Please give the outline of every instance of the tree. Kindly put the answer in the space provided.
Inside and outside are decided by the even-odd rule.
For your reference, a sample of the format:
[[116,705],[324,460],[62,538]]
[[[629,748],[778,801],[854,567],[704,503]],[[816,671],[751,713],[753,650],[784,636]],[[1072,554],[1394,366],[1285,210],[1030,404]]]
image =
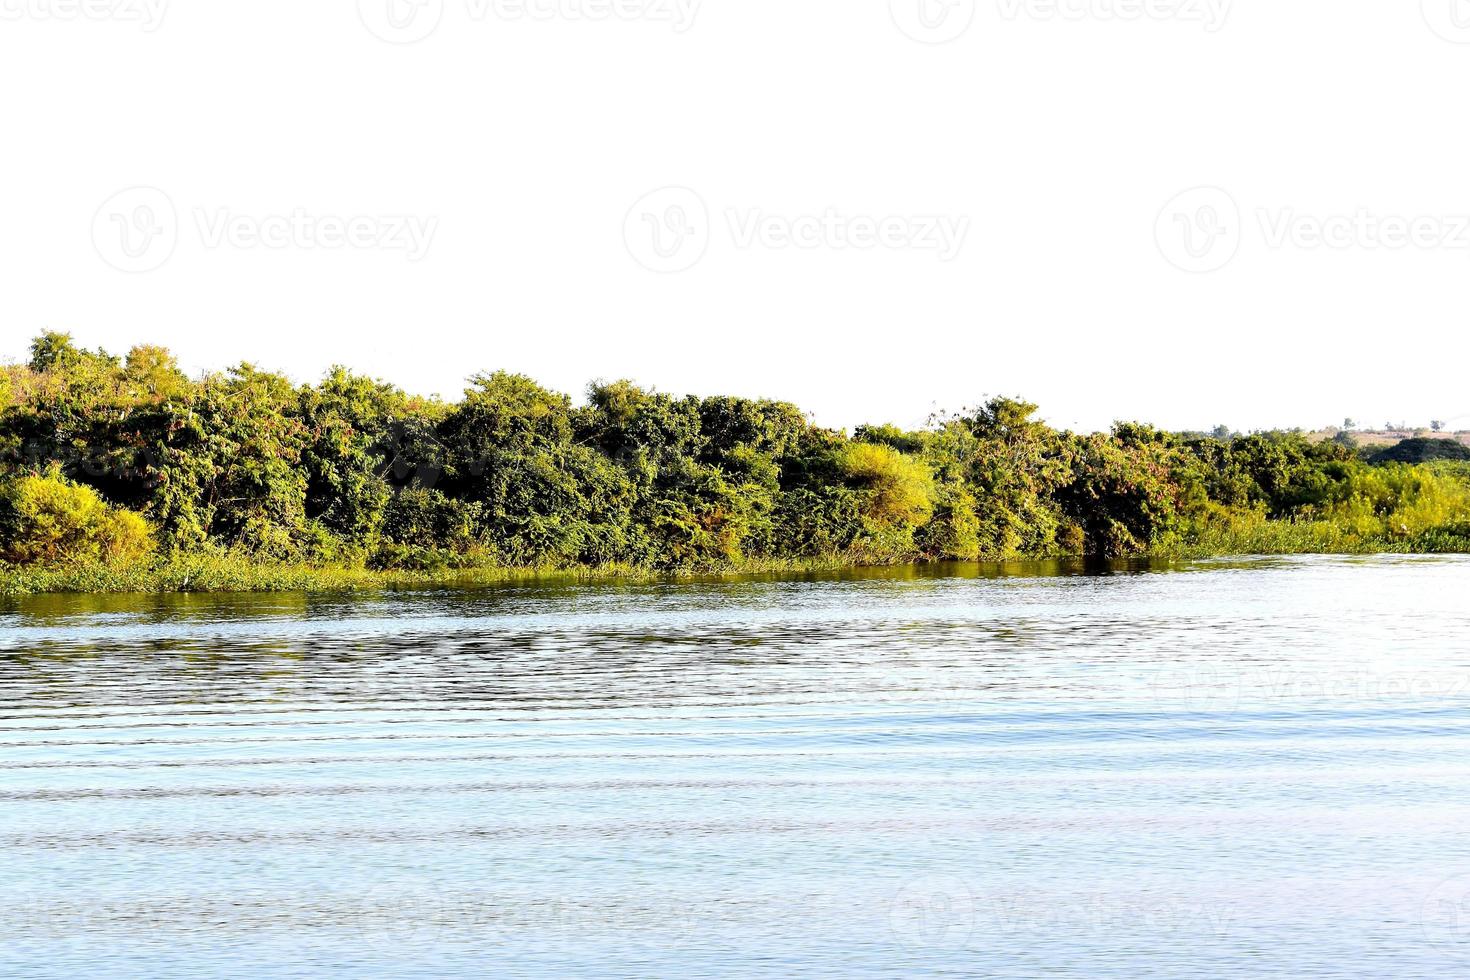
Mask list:
[[1071,481],[1056,494],[1073,532],[1081,535],[1081,550],[1089,554],[1124,556],[1175,543],[1186,527],[1186,522],[1207,506],[1207,482],[1202,474],[1201,460],[1192,449],[1197,446],[1206,452],[1230,454],[1242,440],[1183,443],[1176,437],[1139,423],[1118,423],[1111,437],[1096,435],[1075,438]]
[[176,360],[167,349],[155,346],[139,345],[130,350],[126,358],[123,375],[126,382],[140,390],[139,395],[150,395],[163,398],[175,398],[186,394],[189,379],[179,370]]
[[391,493],[391,478],[401,473],[405,477],[421,473],[420,461],[409,459],[404,429],[408,414],[408,400],[398,388],[355,375],[339,365],[331,369],[319,385],[303,387],[299,393],[299,412],[309,437],[302,451],[301,465],[307,476],[305,515],[330,534],[370,549],[376,544]]
[[479,505],[478,535],[491,545],[500,561],[517,567],[611,561],[622,546],[637,550],[627,531],[630,483],[612,459],[574,437],[573,416],[569,397],[547,390],[526,376],[500,372],[476,376],[463,401],[448,414],[439,428],[448,468],[442,486],[447,495]]
[[958,420],[968,428],[974,442],[968,447],[966,481],[972,489],[981,523],[982,552],[990,558],[1010,558],[1025,554],[1046,554],[1054,550],[1056,533],[1062,519],[1055,492],[1071,478],[1071,446],[1054,430],[1034,417],[1038,407],[1019,399],[996,398]]
[[31,370],[39,374],[68,368],[80,362],[84,355],[74,344],[70,334],[52,331],[43,334],[33,340],[30,346],[31,357],[29,364]]

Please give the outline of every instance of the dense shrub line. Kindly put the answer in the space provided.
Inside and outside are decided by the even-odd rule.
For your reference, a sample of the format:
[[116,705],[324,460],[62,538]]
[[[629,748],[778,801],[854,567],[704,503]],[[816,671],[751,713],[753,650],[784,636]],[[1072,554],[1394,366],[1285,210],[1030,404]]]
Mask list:
[[1371,465],[1345,446],[1281,432],[1223,438],[1174,434],[1123,422],[1107,434],[1074,434],[1045,426],[1028,403],[1004,398],[934,420],[920,432],[873,425],[849,434],[816,427],[791,403],[726,397],[675,397],[619,382],[593,384],[583,405],[514,373],[477,374],[457,403],[421,398],[338,367],[310,386],[246,365],[198,378],[186,377],[166,350],[141,345],[122,357],[77,348],[65,334],[46,334],[32,342],[28,363],[0,369],[0,559],[10,564],[175,562],[192,555],[259,563],[438,573],[468,568],[724,568],[804,560],[862,564],[1057,556],[1311,551],[1464,550],[1470,521],[1470,484],[1463,463]]

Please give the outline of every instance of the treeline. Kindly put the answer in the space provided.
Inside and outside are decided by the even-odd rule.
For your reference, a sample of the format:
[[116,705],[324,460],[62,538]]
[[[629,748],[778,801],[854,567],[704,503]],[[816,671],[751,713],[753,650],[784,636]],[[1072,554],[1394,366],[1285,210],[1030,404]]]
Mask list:
[[1297,432],[1226,438],[1174,435],[1143,424],[1118,424],[1110,434],[1078,434],[1050,429],[1023,401],[1001,398],[911,431],[873,425],[849,434],[814,426],[794,404],[728,397],[674,397],[621,381],[591,385],[584,406],[515,373],[478,374],[457,403],[411,396],[388,384],[335,367],[317,384],[302,385],[248,364],[199,378],[188,378],[162,348],[139,346],[123,357],[80,349],[64,334],[37,337],[27,363],[0,369],[0,558],[11,563],[138,560],[150,555],[227,554],[262,562],[303,562],[387,569],[633,565],[652,568],[722,568],[764,561],[809,559],[860,563],[1238,551],[1463,550],[1470,546],[1470,482],[1456,464],[1373,466],[1339,443],[1311,443]]

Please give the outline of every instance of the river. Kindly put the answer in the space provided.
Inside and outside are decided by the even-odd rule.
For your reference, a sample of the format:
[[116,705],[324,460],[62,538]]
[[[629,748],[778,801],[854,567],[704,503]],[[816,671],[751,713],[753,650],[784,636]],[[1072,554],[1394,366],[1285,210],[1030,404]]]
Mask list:
[[35,597],[0,605],[0,975],[22,977],[1122,977],[1444,977],[1470,971],[1470,558],[1255,558],[1123,566],[958,566],[821,576],[601,585],[560,583],[348,596]]

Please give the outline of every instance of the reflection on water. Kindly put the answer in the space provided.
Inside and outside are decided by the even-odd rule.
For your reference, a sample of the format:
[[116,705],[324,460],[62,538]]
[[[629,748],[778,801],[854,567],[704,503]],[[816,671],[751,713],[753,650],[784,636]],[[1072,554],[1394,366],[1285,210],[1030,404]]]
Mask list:
[[1470,566],[1463,558],[1295,558],[1100,567],[1055,563],[616,585],[561,583],[355,596],[35,597],[0,606],[0,975],[31,976],[899,976],[1448,976],[1470,971]]

